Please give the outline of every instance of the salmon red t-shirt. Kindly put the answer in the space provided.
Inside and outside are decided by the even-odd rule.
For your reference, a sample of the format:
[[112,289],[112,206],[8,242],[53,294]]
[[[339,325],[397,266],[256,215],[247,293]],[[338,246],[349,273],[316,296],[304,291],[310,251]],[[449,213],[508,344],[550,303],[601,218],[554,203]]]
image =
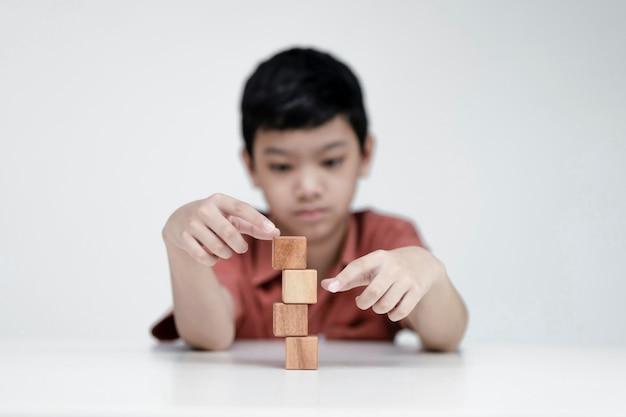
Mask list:
[[[245,236],[250,248],[245,254],[234,256],[226,260],[220,260],[213,268],[219,282],[229,290],[234,299],[236,311],[236,339],[264,339],[273,338],[273,303],[282,300],[281,271],[272,269],[272,242],[253,239]],[[356,306],[355,299],[365,287],[359,287],[345,292],[331,293],[318,287],[318,302],[308,306],[309,334],[322,335],[329,339],[391,340],[401,327],[400,323],[390,321],[386,315],[378,315],[370,309],[363,311]],[[337,263],[329,272],[329,277],[335,276],[350,262],[373,251],[380,249],[388,250],[406,246],[424,246],[415,226],[408,220],[381,214],[372,210],[354,212],[350,216],[346,239]],[[178,338],[172,312],[159,321],[152,329],[152,333],[158,340],[172,340]]]

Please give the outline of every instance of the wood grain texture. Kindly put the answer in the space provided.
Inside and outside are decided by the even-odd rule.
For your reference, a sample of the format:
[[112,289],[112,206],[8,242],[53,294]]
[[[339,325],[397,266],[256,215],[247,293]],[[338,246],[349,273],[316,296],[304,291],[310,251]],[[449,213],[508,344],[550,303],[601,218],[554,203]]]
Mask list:
[[279,302],[273,303],[273,333],[275,337],[296,336],[306,336],[308,333],[308,305],[304,304],[286,304]]
[[276,270],[281,270],[292,269],[297,270],[306,269],[307,253],[307,244],[306,237],[302,236],[281,236],[273,238],[272,251],[272,268]]
[[306,269],[304,270],[283,270],[282,275],[282,302],[289,304],[313,304],[317,303],[317,270],[311,269]]
[[318,337],[314,335],[313,336],[295,337],[287,337],[285,340],[285,369],[304,370],[314,370],[318,368]]

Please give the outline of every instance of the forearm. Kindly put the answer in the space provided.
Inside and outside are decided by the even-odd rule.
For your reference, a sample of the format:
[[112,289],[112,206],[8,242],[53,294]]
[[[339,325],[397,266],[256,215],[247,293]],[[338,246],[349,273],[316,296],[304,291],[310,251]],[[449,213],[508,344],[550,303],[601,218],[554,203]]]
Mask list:
[[211,267],[199,263],[194,260],[184,251],[166,242],[174,302],[174,315],[178,332],[182,339],[191,347],[210,350],[219,350],[228,348],[233,342],[235,333],[234,318],[234,304],[231,296],[219,283]]
[[441,277],[420,301],[406,319],[407,325],[418,333],[424,349],[439,351],[451,351],[457,349],[466,331],[468,319],[468,314],[465,304],[448,277],[445,268],[441,264]]

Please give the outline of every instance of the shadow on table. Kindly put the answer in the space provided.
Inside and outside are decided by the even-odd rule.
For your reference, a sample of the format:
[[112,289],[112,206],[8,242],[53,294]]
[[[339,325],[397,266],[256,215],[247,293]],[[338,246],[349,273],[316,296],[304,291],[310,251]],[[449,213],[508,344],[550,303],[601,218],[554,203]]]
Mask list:
[[[352,341],[332,341],[320,339],[319,348],[319,368],[383,368],[406,367],[429,368],[456,368],[462,366],[462,352],[444,353],[436,353],[424,351],[419,347],[394,344],[390,342]],[[151,351],[165,360],[180,363],[209,364],[216,365],[243,365],[251,367],[276,368],[284,369],[284,341],[280,339],[272,340],[237,341],[228,351],[204,351],[191,349],[181,342],[167,343],[161,343],[154,346]]]

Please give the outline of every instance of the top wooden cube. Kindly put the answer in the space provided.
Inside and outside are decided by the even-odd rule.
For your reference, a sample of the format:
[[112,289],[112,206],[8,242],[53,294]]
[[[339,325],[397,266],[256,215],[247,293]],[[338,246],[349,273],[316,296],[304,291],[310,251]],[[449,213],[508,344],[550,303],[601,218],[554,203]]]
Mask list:
[[276,270],[299,269],[306,269],[307,251],[307,246],[306,237],[302,236],[281,236],[273,238],[272,255],[272,268]]

